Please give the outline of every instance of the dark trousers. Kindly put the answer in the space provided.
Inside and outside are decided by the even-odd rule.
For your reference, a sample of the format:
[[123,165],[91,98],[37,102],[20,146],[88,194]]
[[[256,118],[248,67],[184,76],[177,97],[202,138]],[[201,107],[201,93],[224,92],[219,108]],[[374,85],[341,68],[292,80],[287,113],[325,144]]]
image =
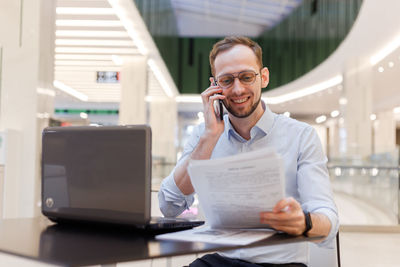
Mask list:
[[202,257],[197,259],[188,266],[191,267],[225,267],[229,266],[236,267],[258,267],[262,266],[267,267],[308,267],[301,263],[276,264],[262,263],[252,263],[237,259],[234,259],[222,256],[216,253],[212,254],[207,254]]

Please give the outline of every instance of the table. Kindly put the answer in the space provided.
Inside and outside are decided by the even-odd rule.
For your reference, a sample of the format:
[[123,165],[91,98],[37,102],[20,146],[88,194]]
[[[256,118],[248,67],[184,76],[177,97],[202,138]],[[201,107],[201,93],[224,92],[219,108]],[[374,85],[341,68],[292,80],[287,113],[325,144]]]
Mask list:
[[111,264],[119,262],[131,261],[198,253],[202,252],[228,250],[236,248],[262,246],[298,242],[310,241],[321,237],[290,236],[286,234],[277,234],[258,242],[245,246],[233,246],[194,242],[184,242],[156,240],[154,235],[128,227],[111,226],[75,225],[61,225],[55,224],[43,217],[37,218],[15,219],[0,220],[0,252],[36,260],[42,262],[68,266],[85,265]]

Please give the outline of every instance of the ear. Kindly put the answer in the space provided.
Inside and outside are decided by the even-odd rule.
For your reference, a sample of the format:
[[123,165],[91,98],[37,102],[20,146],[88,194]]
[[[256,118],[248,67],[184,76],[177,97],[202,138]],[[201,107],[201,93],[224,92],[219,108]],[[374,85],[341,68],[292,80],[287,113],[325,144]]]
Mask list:
[[212,86],[214,82],[214,77],[209,77],[209,80],[211,84]]
[[268,86],[267,85],[269,84],[269,71],[267,67],[263,67],[265,68],[262,68],[260,72],[261,78],[261,84],[262,86],[260,87],[264,88]]

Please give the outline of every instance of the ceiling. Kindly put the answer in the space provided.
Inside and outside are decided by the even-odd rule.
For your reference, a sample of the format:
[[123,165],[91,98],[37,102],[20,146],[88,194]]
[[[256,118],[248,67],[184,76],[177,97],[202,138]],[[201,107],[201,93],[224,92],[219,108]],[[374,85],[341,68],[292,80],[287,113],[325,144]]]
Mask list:
[[[372,112],[378,112],[399,106],[400,98],[398,91],[400,72],[400,43],[382,59],[372,66],[369,62],[371,57],[375,55],[399,36],[400,18],[397,13],[400,8],[400,2],[395,0],[383,6],[373,0],[364,0],[359,15],[347,37],[333,54],[316,68],[302,77],[286,85],[263,94],[267,102],[276,97],[308,89],[340,75],[342,80],[311,94],[275,104],[270,103],[271,110],[280,113],[288,111],[295,117],[312,119],[322,114],[329,115],[331,111],[340,109],[339,100],[343,93],[342,79],[345,71],[353,71],[349,66],[357,64],[357,71],[363,72],[367,68],[372,69],[373,101]],[[133,0],[57,0],[56,31],[55,80],[85,96],[83,100],[65,93],[65,90],[57,90],[56,105],[66,106],[70,103],[89,105],[95,103],[102,105],[111,104],[117,107],[120,100],[120,83],[100,83],[96,81],[98,71],[120,71],[122,61],[126,58],[143,54],[127,31],[109,2],[124,2],[132,4]],[[203,1],[185,0],[171,0],[177,17],[179,32],[183,35],[227,35],[230,30],[245,32],[249,35],[256,34],[277,23],[302,2],[291,0],[284,1],[228,0]],[[149,96],[166,96],[165,91],[152,69],[148,67]],[[146,35],[146,46],[150,50],[149,54],[154,55],[158,52],[141,19],[132,23],[141,26],[139,35]],[[179,111],[201,109],[201,105],[190,103],[178,103]],[[156,58],[161,70],[172,81],[165,65],[158,54]],[[386,71],[377,71],[382,65]],[[218,27],[210,27],[206,25],[218,25]],[[130,16],[140,17],[138,13]],[[174,95],[178,94],[175,86]],[[76,8],[71,11],[65,8]],[[207,33],[201,31],[208,28]]]
[[302,0],[202,0],[171,0],[172,5],[175,13],[179,34],[186,37],[193,36],[205,37],[218,36],[216,37],[231,35],[246,35],[252,37],[259,36],[262,32],[271,28],[278,24],[296,8],[301,4]]
[[[133,6],[133,0],[56,0],[56,30],[54,70],[54,77],[57,96],[55,102],[57,108],[99,107],[103,106],[117,108],[120,101],[120,82],[99,82],[97,78],[98,72],[120,72],[124,60],[131,57],[144,55],[142,50],[138,47],[120,17],[112,7],[112,3],[129,3]],[[302,0],[288,0],[284,1],[272,0],[219,0],[213,1],[171,0],[181,35],[195,35],[200,36],[238,34],[257,35],[263,31],[277,24],[300,4]],[[165,92],[153,70],[148,65],[148,96],[166,96]],[[139,35],[145,35],[150,39],[149,34],[140,17],[135,20],[129,22],[139,31]],[[147,44],[150,56],[158,53],[151,39]],[[125,7],[124,13],[135,11],[131,16],[139,17],[136,8]],[[161,67],[164,63],[157,62],[166,77],[171,77],[166,69]],[[161,58],[154,57],[161,62]]]
[[[85,0],[81,1],[71,0],[56,0],[56,30],[54,72],[54,86],[58,88],[56,102],[56,106],[68,106],[69,101],[74,105],[78,102],[111,103],[119,104],[121,87],[118,81],[99,82],[97,78],[98,72],[121,72],[123,61],[131,57],[144,55],[137,46],[113,8],[107,0]],[[147,65],[148,73],[149,96],[166,96],[163,89],[151,68]],[[150,58],[159,52],[149,51],[147,56]],[[151,49],[151,45],[146,46]]]
[[[367,79],[371,83],[372,93],[372,112],[377,113],[391,110],[396,107],[400,106],[400,92],[399,88],[400,66],[400,18],[397,13],[400,8],[400,1],[389,0],[382,6],[379,1],[369,0],[363,0],[359,15],[349,33],[334,53],[318,66],[305,75],[290,83],[263,94],[267,100],[277,96],[282,96],[309,89],[314,86],[325,82],[335,77],[341,77],[343,81],[339,82],[332,86],[327,86],[317,93],[298,98],[278,104],[270,104],[271,109],[278,113],[287,111],[303,116],[316,117],[323,114],[328,116],[332,110],[340,110],[339,98],[346,95],[342,93],[342,83],[345,83],[345,75],[356,75],[361,79]],[[383,55],[372,64],[372,59],[378,55]],[[385,71],[378,71],[381,66]]]

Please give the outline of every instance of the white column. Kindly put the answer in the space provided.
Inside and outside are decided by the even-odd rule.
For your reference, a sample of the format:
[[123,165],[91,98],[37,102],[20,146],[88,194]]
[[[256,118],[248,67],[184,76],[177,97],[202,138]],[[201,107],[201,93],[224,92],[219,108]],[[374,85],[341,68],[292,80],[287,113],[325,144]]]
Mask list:
[[152,128],[152,152],[153,156],[162,157],[166,162],[173,163],[176,161],[176,150],[175,145],[177,121],[177,104],[173,98],[166,97],[162,97],[152,100],[150,104],[150,124]]
[[392,110],[384,111],[377,114],[377,118],[374,122],[374,153],[383,153],[387,152],[390,153],[394,153],[396,149],[396,123],[395,116]]
[[135,56],[135,57],[125,60],[121,72],[121,98],[119,112],[119,124],[143,124],[147,123],[147,112],[145,98],[147,90],[147,58],[144,56]]
[[354,156],[361,157],[369,155],[371,152],[371,122],[370,118],[372,102],[371,84],[372,70],[370,67],[364,67],[359,64],[359,62],[364,62],[357,59],[349,62],[344,71],[342,96],[341,115],[343,119],[343,123],[339,123],[339,129],[340,151],[343,156]]
[[324,154],[327,155],[327,141],[328,137],[327,134],[327,130],[328,126],[315,124],[312,124],[312,127],[315,129],[318,136],[320,140]]
[[48,117],[53,113],[52,106],[54,93],[52,89],[54,50],[54,26],[55,2],[51,0],[22,0],[16,1],[0,0],[0,45],[2,52],[1,72],[0,129],[5,135],[4,180],[3,189],[3,217],[31,217],[39,214],[40,210],[37,204],[40,200],[40,129],[47,125]]
[[339,156],[339,142],[340,144],[339,137],[339,119],[332,119],[328,121],[326,125],[328,129],[327,140],[327,155],[329,159],[333,159]]

